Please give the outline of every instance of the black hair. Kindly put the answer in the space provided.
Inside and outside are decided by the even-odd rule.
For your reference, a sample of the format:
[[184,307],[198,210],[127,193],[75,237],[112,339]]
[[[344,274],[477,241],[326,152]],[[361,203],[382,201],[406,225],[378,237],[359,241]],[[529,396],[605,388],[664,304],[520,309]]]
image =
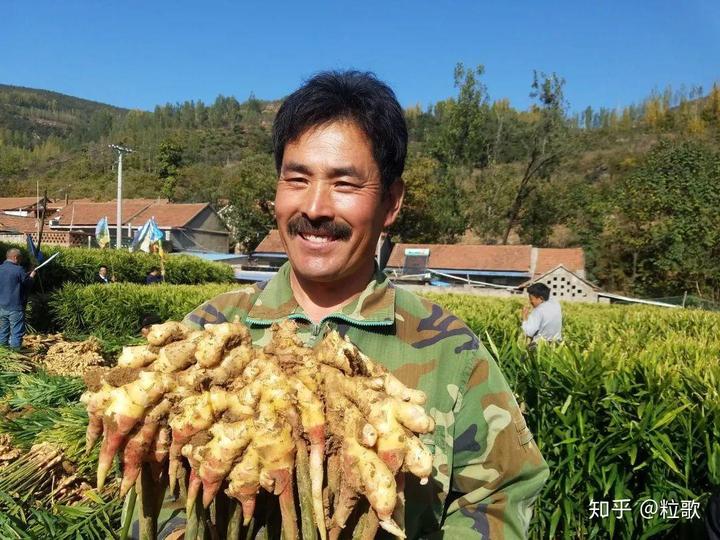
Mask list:
[[108,267],[104,264],[103,264],[99,266],[99,269],[105,268],[107,271]]
[[156,266],[152,267],[151,267],[148,273],[151,273],[155,271],[160,272],[160,268]]
[[530,285],[527,289],[528,294],[542,299],[543,301],[547,301],[550,297],[551,292],[549,287],[543,283],[538,282]]
[[380,171],[383,187],[387,188],[403,173],[407,151],[408,133],[403,111],[392,89],[372,73],[348,70],[344,71],[327,71],[316,74],[286,99],[278,111],[273,124],[273,144],[276,170],[280,172],[285,146],[296,140],[309,129],[340,120],[351,120],[365,133],[372,145],[373,156]]

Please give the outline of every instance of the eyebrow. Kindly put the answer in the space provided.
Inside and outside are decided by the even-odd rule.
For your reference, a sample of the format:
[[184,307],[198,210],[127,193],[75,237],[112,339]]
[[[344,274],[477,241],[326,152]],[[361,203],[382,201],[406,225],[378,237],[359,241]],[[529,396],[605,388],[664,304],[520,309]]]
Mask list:
[[[349,177],[360,178],[360,174],[354,166],[350,165],[348,166],[344,166],[331,168],[329,172],[329,178],[336,178],[345,176]],[[282,168],[282,172],[285,173],[293,172],[308,175],[308,176],[312,175],[312,170],[307,166],[298,162],[291,161],[284,164]]]
[[300,163],[291,161],[286,163],[282,167],[281,173],[294,172],[307,175],[311,175],[311,171],[309,167]]

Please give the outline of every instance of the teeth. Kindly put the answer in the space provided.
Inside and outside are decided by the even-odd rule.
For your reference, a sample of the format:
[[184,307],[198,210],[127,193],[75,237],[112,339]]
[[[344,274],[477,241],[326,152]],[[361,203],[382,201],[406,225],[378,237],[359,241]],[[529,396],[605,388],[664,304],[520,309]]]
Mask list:
[[322,243],[326,243],[331,242],[332,238],[328,236],[327,236],[305,235],[302,236],[307,240],[311,242]]

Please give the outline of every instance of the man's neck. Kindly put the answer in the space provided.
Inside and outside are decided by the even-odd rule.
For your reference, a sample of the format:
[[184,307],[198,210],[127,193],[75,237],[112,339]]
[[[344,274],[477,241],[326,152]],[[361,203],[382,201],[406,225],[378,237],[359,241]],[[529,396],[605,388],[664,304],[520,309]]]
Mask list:
[[299,305],[311,320],[316,323],[332,313],[337,311],[350,302],[365,289],[372,278],[374,271],[374,262],[366,270],[359,272],[355,278],[338,282],[314,282],[302,279],[290,268],[290,285],[294,296]]

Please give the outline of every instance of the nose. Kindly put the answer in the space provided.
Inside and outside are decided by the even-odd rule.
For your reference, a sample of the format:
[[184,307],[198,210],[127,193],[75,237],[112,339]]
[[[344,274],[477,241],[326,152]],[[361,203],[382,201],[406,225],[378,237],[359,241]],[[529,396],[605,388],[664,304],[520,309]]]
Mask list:
[[330,219],[334,218],[334,214],[331,193],[327,185],[323,182],[312,182],[306,191],[305,198],[302,210],[309,220]]

